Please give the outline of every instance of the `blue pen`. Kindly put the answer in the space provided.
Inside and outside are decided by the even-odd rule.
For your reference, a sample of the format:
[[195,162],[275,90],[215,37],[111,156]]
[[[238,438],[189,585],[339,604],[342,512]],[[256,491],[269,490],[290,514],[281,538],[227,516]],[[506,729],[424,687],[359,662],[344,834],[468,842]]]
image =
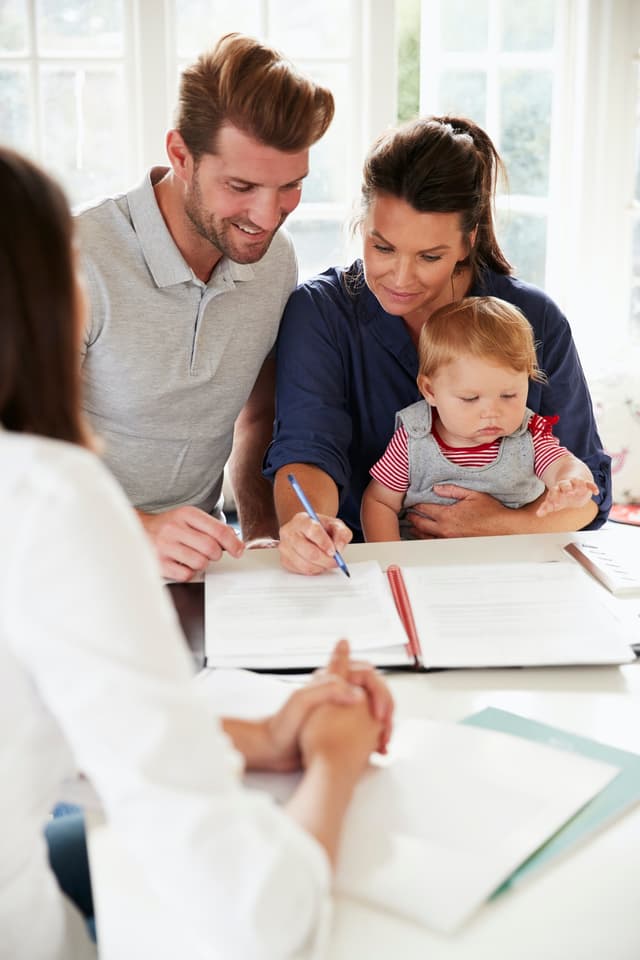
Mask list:
[[[304,492],[293,474],[288,474],[288,480],[306,512],[312,520],[320,524],[319,518]],[[340,553],[336,550],[334,554],[334,558],[337,564],[347,577],[351,577],[346,564]]]

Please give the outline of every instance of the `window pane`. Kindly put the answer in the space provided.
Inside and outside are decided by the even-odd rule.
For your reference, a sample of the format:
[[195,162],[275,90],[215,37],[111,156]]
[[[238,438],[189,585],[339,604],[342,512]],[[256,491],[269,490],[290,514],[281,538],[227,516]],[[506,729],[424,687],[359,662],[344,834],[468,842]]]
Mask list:
[[501,153],[507,168],[511,193],[539,196],[546,196],[548,189],[552,78],[551,74],[545,71],[511,70],[501,72]]
[[478,71],[443,71],[440,77],[438,103],[439,112],[465,117],[472,119],[482,126],[486,125],[486,74]]
[[[471,51],[486,50],[488,43],[488,27],[489,23],[488,0],[474,0],[470,4],[469,0],[442,0],[440,5],[441,25],[441,45],[443,50],[450,51]],[[428,5],[424,15],[428,15]]]
[[1,0],[0,5],[0,53],[25,53],[27,48],[27,17],[25,0]]
[[317,83],[329,87],[335,97],[336,109],[334,118],[326,134],[311,150],[309,175],[304,182],[303,195],[303,202],[335,202],[342,203],[346,201],[347,184],[345,173],[349,168],[350,156],[350,139],[348,125],[350,97],[349,70],[345,65],[329,64],[322,66],[318,64],[308,65],[301,63],[299,68],[310,74]]
[[213,46],[219,37],[229,32],[235,31],[255,36],[260,34],[260,0],[233,0],[232,4],[224,0],[180,0],[175,5],[175,14],[178,57],[191,60],[207,49]]
[[497,218],[498,241],[507,258],[514,268],[515,275],[519,278],[544,288],[545,277],[546,237],[547,224],[546,217],[533,215],[516,213],[512,211],[498,211]]
[[640,331],[640,286],[632,286],[631,295],[631,315],[632,329],[636,332]]
[[28,75],[24,69],[17,67],[12,69],[4,68],[0,69],[0,140],[20,150],[32,151],[34,149],[32,120],[29,97]]
[[554,19],[555,5],[554,0],[520,0],[516,3],[504,0],[501,5],[502,17],[502,48],[507,51],[535,50],[542,51],[553,49],[554,40]]
[[125,100],[121,71],[116,68],[96,70],[53,68],[43,69],[41,77],[43,124],[43,161],[56,171],[68,190],[72,203],[80,203],[100,195],[116,192],[122,188],[120,164],[113,162],[116,145],[126,143],[125,114],[122,106]]
[[120,55],[123,49],[123,17],[122,0],[67,0],[63,3],[58,0],[38,0],[37,7],[38,18],[37,22],[39,48],[41,53],[48,54],[84,55],[92,53],[97,54]]
[[640,218],[635,220],[633,232],[632,251],[632,268],[633,276],[639,280],[640,280]]
[[287,222],[287,227],[293,238],[299,263],[299,278],[301,282],[331,266],[342,265],[344,261],[344,230],[342,222],[335,220],[300,220],[292,219]]
[[326,0],[320,5],[314,0],[269,0],[269,39],[292,58],[297,59],[301,57],[348,57],[351,52],[352,34],[351,30],[353,18],[345,7],[344,0]]
[[398,121],[402,122],[416,117],[419,113],[420,89],[420,0],[396,0],[397,61],[398,67]]
[[635,140],[635,201],[640,203],[640,67],[637,67],[636,94],[636,119]]

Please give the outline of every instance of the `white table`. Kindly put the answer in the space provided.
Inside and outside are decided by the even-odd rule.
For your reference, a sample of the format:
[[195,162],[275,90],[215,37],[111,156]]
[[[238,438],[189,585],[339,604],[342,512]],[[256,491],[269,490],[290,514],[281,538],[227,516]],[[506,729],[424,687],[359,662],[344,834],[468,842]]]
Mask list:
[[[346,898],[336,899],[334,926],[329,956],[333,960],[389,960],[392,956],[408,960],[484,960],[601,960],[638,960],[640,956],[640,806],[565,857],[537,872],[514,889],[488,904],[454,937],[442,937],[381,911],[376,911]],[[616,667],[447,671],[427,674],[398,673],[389,675],[399,715],[459,719],[488,705],[499,707],[640,753],[640,663]],[[173,930],[147,891],[135,865],[129,863],[106,827],[97,825],[90,830],[90,846],[103,960],[143,956],[163,960],[180,956],[180,931]],[[352,546],[345,549],[345,560],[379,559],[384,563],[463,563],[557,559],[568,534]],[[273,551],[260,551],[247,559],[257,566],[278,562]],[[619,528],[621,537],[631,535],[629,528]],[[616,601],[639,606],[638,601]],[[640,531],[632,532],[640,542]]]

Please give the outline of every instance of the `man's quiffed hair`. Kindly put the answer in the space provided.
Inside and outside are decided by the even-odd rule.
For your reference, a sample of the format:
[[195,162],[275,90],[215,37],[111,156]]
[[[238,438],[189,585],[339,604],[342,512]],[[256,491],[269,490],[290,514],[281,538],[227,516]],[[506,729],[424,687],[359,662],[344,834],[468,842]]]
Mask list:
[[276,50],[252,38],[236,33],[231,33],[222,37],[211,51],[202,54],[194,64],[184,70],[181,80],[175,125],[196,162],[204,153],[215,153],[217,132],[225,124],[231,124],[266,145],[287,152],[296,152],[308,148],[323,136],[334,116],[334,100],[330,91],[318,85],[301,73]]

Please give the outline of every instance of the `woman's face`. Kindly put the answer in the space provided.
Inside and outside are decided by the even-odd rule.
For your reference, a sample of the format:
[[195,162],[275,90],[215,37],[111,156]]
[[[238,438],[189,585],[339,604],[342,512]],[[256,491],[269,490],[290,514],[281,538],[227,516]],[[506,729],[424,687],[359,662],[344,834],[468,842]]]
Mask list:
[[[403,200],[381,193],[374,198],[363,224],[364,251],[363,256],[365,277],[368,285],[386,312],[404,317],[408,321],[424,322],[435,309],[465,294],[467,289],[453,290],[452,279],[456,265],[468,256],[469,242],[473,243],[474,235],[467,240],[461,231],[459,213],[420,213]],[[464,282],[467,287],[470,279],[468,274]]]

